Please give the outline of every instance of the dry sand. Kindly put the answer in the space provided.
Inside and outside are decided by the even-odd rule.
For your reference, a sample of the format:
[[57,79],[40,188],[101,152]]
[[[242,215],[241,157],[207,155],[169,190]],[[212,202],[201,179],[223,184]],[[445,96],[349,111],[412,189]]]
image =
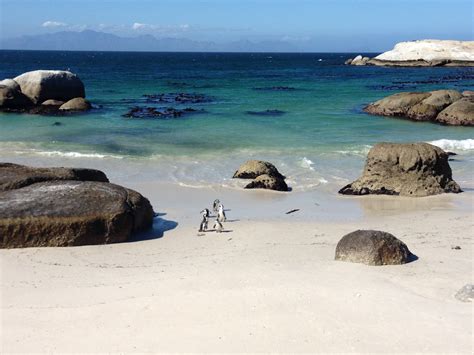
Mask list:
[[[57,352],[305,352],[472,353],[473,304],[461,302],[453,296],[465,284],[472,283],[473,192],[417,199],[390,197],[334,197],[329,201],[314,193],[288,194],[270,192],[188,188],[151,182],[129,185],[149,197],[156,211],[162,213],[156,220],[154,230],[129,243],[68,248],[40,248],[1,250],[1,309],[0,352]],[[333,261],[335,246],[343,235],[354,230],[371,228],[391,232],[403,241],[419,259],[406,265],[377,267]],[[208,232],[198,237],[199,211],[217,197],[221,198],[228,210],[227,233]],[[288,215],[283,212],[300,207],[298,212]],[[461,250],[451,249],[457,244]]]

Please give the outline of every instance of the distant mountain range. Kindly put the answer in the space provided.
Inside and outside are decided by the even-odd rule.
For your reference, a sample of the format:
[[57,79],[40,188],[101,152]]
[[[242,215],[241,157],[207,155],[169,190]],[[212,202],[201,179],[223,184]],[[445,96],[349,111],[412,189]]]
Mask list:
[[6,39],[0,40],[0,49],[35,50],[60,50],[83,51],[128,51],[197,52],[296,52],[300,50],[294,45],[285,41],[271,41],[253,42],[244,40],[220,44],[212,42],[201,41],[197,41],[181,38],[157,38],[151,35],[142,35],[135,37],[121,37],[113,34],[89,30],[85,30],[80,32],[70,31],[64,31],[46,34],[24,36],[16,38]]

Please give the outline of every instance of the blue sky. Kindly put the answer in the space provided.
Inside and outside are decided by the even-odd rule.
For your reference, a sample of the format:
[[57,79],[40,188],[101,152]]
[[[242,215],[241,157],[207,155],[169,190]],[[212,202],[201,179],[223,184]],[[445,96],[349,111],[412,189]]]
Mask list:
[[135,36],[141,34],[151,34],[157,37],[176,37],[219,42],[242,40],[260,41],[273,40],[294,42],[313,50],[330,51],[335,42],[341,48],[365,50],[383,50],[391,48],[394,43],[404,40],[431,38],[473,40],[473,0],[235,0],[41,0],[0,0],[1,31],[0,37],[5,38],[67,30],[76,31],[91,29],[126,36]]

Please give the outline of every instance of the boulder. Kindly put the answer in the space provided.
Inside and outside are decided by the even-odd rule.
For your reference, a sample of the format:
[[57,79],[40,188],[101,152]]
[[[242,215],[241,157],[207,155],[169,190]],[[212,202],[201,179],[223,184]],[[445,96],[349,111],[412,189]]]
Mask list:
[[65,103],[59,107],[59,110],[64,111],[86,111],[92,108],[90,102],[81,97],[80,97],[69,100]]
[[240,166],[238,170],[234,173],[233,178],[250,179],[254,179],[261,175],[270,175],[282,179],[286,178],[282,175],[281,175],[275,166],[269,162],[256,160],[250,160]]
[[467,97],[469,98],[474,97],[474,91],[468,90],[466,90],[462,92],[463,97]]
[[65,103],[62,101],[56,100],[51,99],[47,100],[40,104],[43,106],[53,106],[58,107],[63,105]]
[[273,190],[280,191],[288,191],[288,187],[284,179],[285,178],[264,174],[257,177],[251,182],[244,187],[247,189],[251,189],[260,188]]
[[109,181],[105,174],[101,171],[93,169],[75,168],[66,168],[62,167],[52,168],[37,168],[9,163],[0,163],[0,192],[21,188],[30,185],[34,183],[50,181],[65,180],[88,181],[107,182]]
[[151,227],[153,218],[153,211],[149,201],[138,193],[120,186],[104,182],[78,181],[65,180],[35,183],[22,188],[5,191],[0,193],[0,248],[92,245],[127,241],[131,233]]
[[427,121],[433,120],[437,117],[438,113],[451,104],[456,101],[462,98],[462,94],[455,90],[439,90],[435,91],[431,91],[429,96],[417,104],[416,104],[409,109],[406,116],[414,120]]
[[358,230],[344,236],[338,243],[336,247],[335,260],[357,263],[361,263],[369,265],[398,265],[407,263],[415,259],[415,257],[404,243],[391,234],[383,231],[367,230]]
[[474,285],[472,284],[466,284],[455,294],[455,298],[463,302],[471,302],[474,298]]
[[430,96],[430,93],[414,92],[404,92],[402,93],[394,94],[370,104],[363,109],[368,113],[376,115],[389,116],[406,116],[409,110],[414,106]]
[[394,143],[380,143],[370,148],[362,176],[350,184],[342,188],[338,193],[349,195],[384,194],[418,197],[446,193],[457,193],[462,192],[459,186],[452,178],[452,172],[448,162],[448,154],[438,147],[425,143],[410,143],[406,144]]
[[350,65],[352,63],[353,59],[351,58],[347,59],[344,63],[346,65]]
[[19,85],[15,80],[11,79],[4,79],[0,81],[0,86],[5,86],[10,87],[15,90],[17,91],[21,91],[21,89]]
[[[18,109],[31,107],[33,104],[29,98],[24,95],[21,91],[20,92],[15,84],[0,84],[0,109]],[[5,80],[1,81],[5,83]]]
[[434,121],[442,124],[449,125],[474,126],[474,97],[467,97],[459,100],[450,105],[438,114]]
[[67,101],[77,97],[85,97],[85,91],[83,83],[78,76],[68,71],[50,70],[37,70],[22,74],[13,79],[20,85],[22,93],[28,97],[36,104],[52,99],[62,101]]

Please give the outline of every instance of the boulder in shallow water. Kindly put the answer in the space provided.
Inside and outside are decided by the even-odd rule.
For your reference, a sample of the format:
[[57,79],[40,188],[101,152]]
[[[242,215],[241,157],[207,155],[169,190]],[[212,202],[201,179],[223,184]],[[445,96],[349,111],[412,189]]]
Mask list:
[[254,179],[261,175],[265,175],[264,174],[281,178],[285,179],[284,178],[273,164],[265,161],[253,160],[249,160],[240,166],[238,170],[234,173],[233,178],[250,179]]
[[91,245],[120,242],[126,241],[132,233],[151,227],[153,218],[153,211],[149,201],[138,193],[120,186],[104,182],[76,181],[67,180],[36,183],[22,188],[5,191],[0,193],[0,248]]
[[23,94],[30,98],[33,103],[38,104],[47,100],[51,99],[63,101],[67,101],[77,97],[85,97],[85,91],[83,83],[78,76],[68,71],[52,70],[37,70],[21,74],[14,79],[20,86]]
[[435,91],[431,91],[429,96],[417,104],[413,106],[409,109],[406,116],[414,120],[427,121],[433,120],[437,117],[438,113],[448,106],[454,102],[462,98],[462,94],[455,90],[439,90]]
[[458,125],[467,126],[474,126],[474,97],[468,97],[459,100],[450,105],[438,114],[435,121],[442,124],[460,126]]
[[52,106],[59,107],[63,105],[65,103],[62,101],[56,100],[51,99],[47,100],[40,104],[43,106]]
[[90,102],[81,97],[77,97],[68,101],[59,107],[60,112],[61,111],[86,111],[92,108]]
[[409,110],[414,106],[419,103],[423,100],[430,96],[430,93],[414,92],[404,92],[402,93],[394,94],[370,104],[363,109],[370,114],[385,116],[406,116]]
[[[32,101],[27,97],[18,89],[16,85],[4,84],[0,84],[0,109],[6,110],[11,109],[15,109],[28,108],[34,105]],[[5,82],[6,80],[1,81]]]
[[462,192],[461,188],[452,178],[452,172],[448,162],[448,154],[438,147],[425,143],[410,143],[406,144],[394,143],[378,143],[369,152],[362,176],[350,184],[342,188],[338,193],[349,195],[384,194],[417,197],[451,192],[456,193]]
[[254,180],[245,186],[246,189],[254,189],[258,188],[274,190],[279,191],[288,191],[288,187],[284,179],[285,178],[264,174],[254,179]]
[[336,247],[335,260],[357,263],[361,263],[369,265],[398,265],[407,263],[413,260],[415,257],[404,243],[389,233],[381,231],[369,230],[358,230],[344,236],[338,243]]

